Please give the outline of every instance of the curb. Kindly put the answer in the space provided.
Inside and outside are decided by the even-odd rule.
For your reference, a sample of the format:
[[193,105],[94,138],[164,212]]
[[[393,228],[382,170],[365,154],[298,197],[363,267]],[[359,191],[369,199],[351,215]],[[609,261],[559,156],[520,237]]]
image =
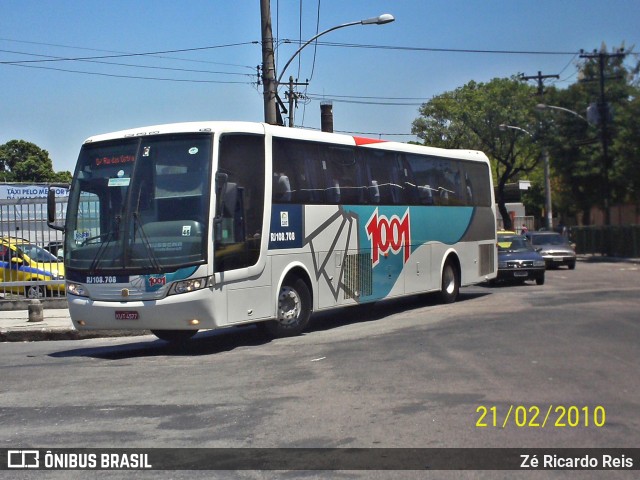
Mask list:
[[588,263],[603,263],[607,262],[612,263],[625,263],[640,264],[640,258],[616,257],[603,255],[591,254],[577,254],[577,260]]
[[13,329],[4,329],[0,330],[0,342],[24,342],[60,340],[73,340],[97,338],[120,337],[126,337],[150,335],[152,331],[144,330],[102,330],[93,332],[91,331],[77,331],[76,329],[44,327],[39,329],[31,328],[27,330]]

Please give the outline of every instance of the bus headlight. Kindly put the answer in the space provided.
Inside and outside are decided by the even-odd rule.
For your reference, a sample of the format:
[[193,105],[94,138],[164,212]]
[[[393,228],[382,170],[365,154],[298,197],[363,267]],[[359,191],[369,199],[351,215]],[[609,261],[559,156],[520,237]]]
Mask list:
[[72,295],[86,297],[88,296],[88,292],[85,290],[84,286],[80,284],[72,283],[68,282],[66,287],[67,293]]
[[205,277],[203,278],[190,279],[188,280],[175,282],[171,288],[169,295],[186,293],[194,291],[205,288],[207,286],[209,278]]

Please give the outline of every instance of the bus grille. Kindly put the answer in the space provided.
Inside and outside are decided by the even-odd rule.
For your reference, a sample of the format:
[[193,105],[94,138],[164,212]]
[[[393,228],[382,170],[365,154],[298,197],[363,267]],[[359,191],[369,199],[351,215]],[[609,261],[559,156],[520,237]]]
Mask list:
[[353,254],[345,256],[344,268],[344,298],[347,299],[372,295],[372,262],[370,254]]
[[490,274],[494,272],[494,257],[496,249],[495,244],[483,244],[479,246],[479,255],[480,259],[479,266],[479,275],[482,276]]

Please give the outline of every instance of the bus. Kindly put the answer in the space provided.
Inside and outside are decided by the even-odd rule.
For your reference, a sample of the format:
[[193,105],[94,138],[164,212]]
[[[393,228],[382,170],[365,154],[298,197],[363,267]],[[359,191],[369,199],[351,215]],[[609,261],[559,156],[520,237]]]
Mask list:
[[65,231],[64,254],[67,299],[73,324],[79,330],[118,329],[150,330],[162,340],[183,342],[200,330],[258,323],[272,337],[297,335],[306,328],[312,312],[437,291],[444,303],[455,302],[461,287],[492,279],[497,273],[496,228],[492,177],[487,157],[479,151],[447,150],[346,135],[246,122],[201,122],[163,125],[94,136],[83,143],[70,189],[64,226],[55,223],[55,197],[49,196],[49,225]]

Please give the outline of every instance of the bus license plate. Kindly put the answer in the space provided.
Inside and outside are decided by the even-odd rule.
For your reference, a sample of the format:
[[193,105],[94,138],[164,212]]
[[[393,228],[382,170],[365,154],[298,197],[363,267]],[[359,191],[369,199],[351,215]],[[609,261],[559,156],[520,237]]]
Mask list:
[[115,319],[118,320],[138,320],[139,318],[139,313],[136,311],[115,311]]

